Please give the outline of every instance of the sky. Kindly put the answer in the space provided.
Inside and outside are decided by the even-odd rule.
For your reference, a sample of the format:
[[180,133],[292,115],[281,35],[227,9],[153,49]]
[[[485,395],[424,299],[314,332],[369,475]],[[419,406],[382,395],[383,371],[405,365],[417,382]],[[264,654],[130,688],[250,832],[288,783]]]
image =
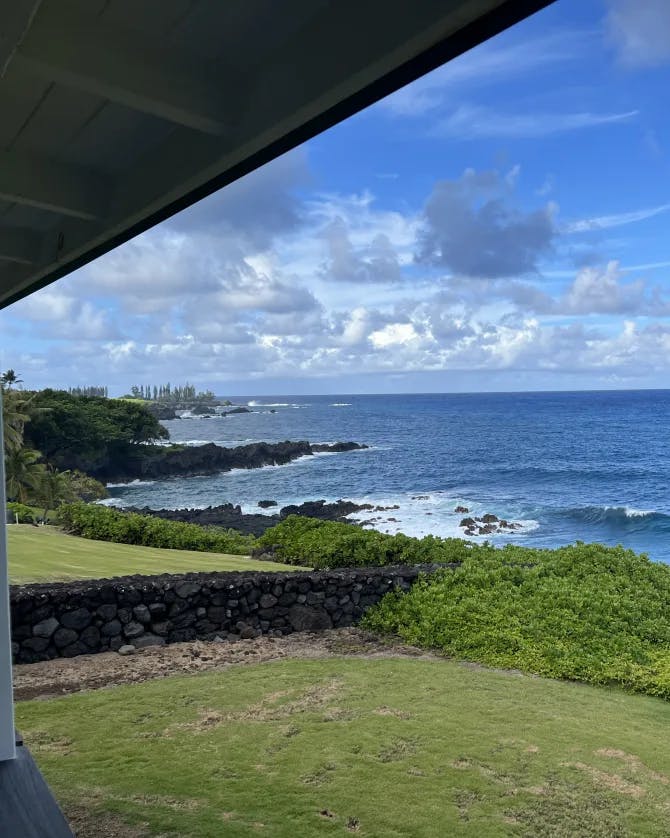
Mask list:
[[28,387],[106,385],[117,396],[136,384],[191,382],[224,395],[670,388],[670,3],[665,0],[561,0],[552,6],[62,280],[0,312],[0,367],[16,369]]

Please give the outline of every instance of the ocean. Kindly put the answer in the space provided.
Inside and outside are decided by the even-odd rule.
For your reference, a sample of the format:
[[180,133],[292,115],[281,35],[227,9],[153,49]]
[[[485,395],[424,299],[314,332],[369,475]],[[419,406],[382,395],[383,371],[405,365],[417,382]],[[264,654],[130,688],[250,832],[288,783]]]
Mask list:
[[261,512],[256,503],[263,499],[277,500],[279,506],[323,498],[330,501],[340,498],[398,508],[359,516],[380,530],[415,535],[461,536],[459,506],[464,506],[477,516],[488,512],[523,525],[516,531],[487,537],[498,545],[510,541],[529,546],[559,546],[581,540],[623,545],[659,561],[670,562],[670,391],[602,391],[594,392],[319,396],[229,397],[253,412],[221,418],[185,418],[164,422],[174,442],[197,444],[212,442],[230,447],[256,441],[306,440],[329,443],[348,439],[370,445],[368,450],[305,457],[285,466],[235,471],[215,476],[171,479],[109,487],[115,504],[161,508],[201,507],[226,503],[240,504],[245,512]]

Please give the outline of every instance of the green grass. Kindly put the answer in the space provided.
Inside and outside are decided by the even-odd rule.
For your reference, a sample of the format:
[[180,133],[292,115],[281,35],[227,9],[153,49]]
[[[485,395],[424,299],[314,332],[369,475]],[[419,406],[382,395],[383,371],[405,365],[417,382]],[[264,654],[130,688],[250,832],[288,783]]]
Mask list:
[[448,661],[334,659],[318,661],[290,660],[193,676],[171,678],[17,706],[17,724],[66,812],[88,812],[92,835],[104,834],[105,819],[112,816],[140,829],[136,834],[209,838],[267,835],[282,838],[356,834],[381,838],[419,838],[517,836],[550,838],[667,836],[670,799],[669,703],[649,697],[628,695],[621,691],[474,668]]
[[52,527],[33,527],[29,525],[8,526],[8,545],[11,582],[15,584],[46,581],[109,577],[134,574],[146,575],[198,571],[241,571],[245,570],[264,571],[296,570],[296,568],[274,563],[255,561],[244,556],[142,547],[91,540],[67,535]]

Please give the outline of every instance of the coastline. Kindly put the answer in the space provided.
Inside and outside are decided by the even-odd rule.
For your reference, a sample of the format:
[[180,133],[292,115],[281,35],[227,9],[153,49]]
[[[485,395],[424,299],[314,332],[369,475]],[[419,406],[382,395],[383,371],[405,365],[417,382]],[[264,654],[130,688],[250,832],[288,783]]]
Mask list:
[[132,484],[111,488],[111,503],[127,506],[177,509],[239,504],[243,514],[272,514],[257,507],[259,499],[276,499],[280,508],[314,499],[345,500],[376,506],[400,506],[390,513],[353,512],[349,520],[367,522],[379,531],[417,536],[463,537],[460,521],[467,516],[453,513],[457,505],[468,508],[473,519],[492,513],[502,519],[523,524],[523,529],[508,534],[474,535],[472,539],[550,548],[581,541],[626,546],[660,561],[670,562],[670,514],[664,478],[670,466],[665,419],[670,411],[670,392],[635,392],[482,394],[441,394],[373,396],[281,396],[243,399],[254,412],[220,420],[199,418],[165,422],[174,443],[189,446],[208,442],[227,447],[263,441],[348,439],[365,441],[371,447],[358,456],[308,455],[281,466],[163,480],[152,485]]
[[300,458],[329,453],[337,454],[366,449],[367,445],[350,441],[327,444],[287,440],[279,443],[256,442],[241,446],[225,447],[212,442],[201,445],[140,446],[123,461],[118,460],[94,472],[92,476],[103,480],[108,484],[129,484],[136,480],[154,480],[175,477],[187,477],[204,476],[228,472],[238,468],[246,470],[287,464]]

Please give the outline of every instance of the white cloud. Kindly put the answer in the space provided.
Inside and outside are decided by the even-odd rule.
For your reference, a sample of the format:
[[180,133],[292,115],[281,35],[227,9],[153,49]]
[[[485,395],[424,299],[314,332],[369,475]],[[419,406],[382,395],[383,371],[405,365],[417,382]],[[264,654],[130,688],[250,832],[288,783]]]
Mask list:
[[579,271],[574,281],[569,288],[563,300],[558,303],[557,308],[573,314],[602,313],[637,313],[649,308],[648,302],[645,298],[646,286],[643,280],[638,280],[625,284],[621,283],[621,275],[617,261],[610,261],[604,269],[586,267]]
[[322,272],[325,278],[339,282],[358,283],[380,283],[385,285],[400,282],[401,276],[398,254],[385,233],[378,233],[362,247],[355,248],[345,222],[341,217],[337,217],[327,225],[321,234],[327,245],[327,257],[322,266]]
[[488,41],[458,57],[380,102],[378,107],[396,116],[405,117],[420,116],[438,109],[453,96],[462,96],[464,92],[525,76],[529,73],[555,65],[575,60],[588,45],[591,35],[586,32],[559,30],[542,36],[509,43],[504,36]]
[[399,345],[405,346],[415,341],[419,340],[419,336],[415,329],[414,324],[410,323],[393,323],[386,325],[383,329],[370,333],[370,341],[375,348],[386,348]]
[[606,20],[608,34],[618,53],[619,59],[624,65],[635,68],[661,64],[670,60],[670,4],[665,0],[608,0],[609,10]]
[[[444,371],[495,376],[521,371],[605,370],[611,376],[636,375],[636,363],[659,364],[659,353],[670,347],[670,328],[639,325],[670,313],[670,306],[659,289],[637,274],[630,278],[614,263],[545,281],[536,277],[557,236],[554,204],[541,202],[537,209],[516,207],[516,192],[523,184],[521,166],[509,164],[504,172],[466,170],[460,178],[436,182],[421,212],[380,207],[372,192],[313,195],[306,201],[291,195],[287,180],[268,178],[271,188],[283,190],[281,197],[266,196],[268,203],[280,209],[265,216],[267,227],[251,224],[249,233],[236,225],[234,204],[207,210],[196,225],[183,218],[149,232],[66,280],[12,307],[12,341],[29,331],[40,335],[48,349],[17,353],[8,364],[45,384],[103,383],[125,389],[135,380],[187,379],[225,391],[227,381],[340,377],[423,374]],[[604,226],[640,215],[643,211],[595,219]],[[240,204],[249,210],[251,198],[244,193]],[[263,201],[262,189],[253,200]]]
[[537,210],[525,213],[513,207],[509,200],[518,172],[510,179],[501,178],[497,172],[477,172],[467,169],[460,179],[439,181],[435,186],[425,205],[423,221],[419,236],[419,261],[441,265],[460,275],[489,278],[515,276],[536,271],[539,258],[549,250],[554,236],[554,206],[549,204]]
[[595,217],[580,220],[564,225],[563,231],[567,233],[579,233],[605,229],[622,226],[644,220],[666,212],[670,209],[670,203],[665,203],[655,207],[622,213]]
[[119,326],[113,322],[109,312],[105,308],[97,307],[93,301],[83,299],[79,296],[65,292],[62,288],[51,286],[24,299],[15,305],[12,310],[14,317],[36,324],[42,339],[89,340],[93,341],[118,337],[120,332]]
[[565,113],[551,112],[505,113],[486,107],[467,105],[462,105],[447,117],[439,121],[433,131],[434,136],[446,137],[465,140],[474,139],[535,139],[547,136],[612,124],[626,123],[639,114],[638,110],[616,113],[571,112]]

